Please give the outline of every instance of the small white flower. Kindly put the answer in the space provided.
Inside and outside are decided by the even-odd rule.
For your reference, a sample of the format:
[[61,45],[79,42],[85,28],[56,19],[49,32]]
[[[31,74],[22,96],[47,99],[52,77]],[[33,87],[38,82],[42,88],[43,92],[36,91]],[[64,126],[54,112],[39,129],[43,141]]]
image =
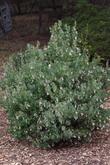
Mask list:
[[70,98],[70,103],[72,100],[72,98]]
[[33,66],[31,66],[30,69],[33,69]]
[[72,82],[74,82],[74,79],[72,79]]
[[78,140],[82,139],[80,138],[82,137],[78,136]]
[[4,97],[5,101],[7,98],[5,95]]
[[51,68],[51,64],[48,65],[49,69]]
[[69,56],[72,56],[72,54],[73,53],[69,52]]
[[93,126],[95,126],[95,123],[92,123]]
[[85,114],[81,113],[81,117],[82,116]]
[[43,102],[39,101],[39,105],[42,105],[42,103]]
[[48,91],[47,93],[47,97],[49,95]]
[[62,82],[64,79],[62,76],[61,78]]
[[78,114],[77,110],[75,113],[76,114]]

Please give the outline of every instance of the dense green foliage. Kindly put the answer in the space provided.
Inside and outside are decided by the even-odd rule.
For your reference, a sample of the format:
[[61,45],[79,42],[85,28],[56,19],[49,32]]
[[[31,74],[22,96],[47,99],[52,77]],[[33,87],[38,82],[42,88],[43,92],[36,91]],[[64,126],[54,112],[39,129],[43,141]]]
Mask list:
[[110,41],[110,8],[108,7],[103,7],[87,4],[83,4],[79,3],[76,8],[74,16],[70,18],[66,18],[65,21],[73,26],[74,24],[74,20],[76,20],[78,25],[78,31],[80,34],[83,40],[83,45],[84,43],[87,47],[92,58],[94,56],[96,57],[100,56],[101,60],[105,62],[109,59],[110,59],[110,45],[109,47]]
[[67,141],[82,140],[87,139],[96,128],[103,128],[108,120],[109,120],[110,114],[108,110],[104,110],[102,105],[107,97],[106,90],[105,90],[108,80],[108,76],[107,71],[103,68],[97,65],[97,61],[93,60],[90,64],[88,56],[85,50],[81,51],[80,50],[77,45],[77,42],[79,42],[77,31],[75,26],[72,28],[59,22],[58,24],[55,24],[51,31],[51,38],[49,42],[47,47],[42,50],[31,46],[23,53],[13,57],[7,68],[5,78],[2,82],[2,88],[4,91],[4,106],[7,111],[8,116],[10,124],[10,130],[14,137],[21,139],[26,139],[30,140],[39,146],[44,147],[48,147],[53,146],[62,141],[64,142]]

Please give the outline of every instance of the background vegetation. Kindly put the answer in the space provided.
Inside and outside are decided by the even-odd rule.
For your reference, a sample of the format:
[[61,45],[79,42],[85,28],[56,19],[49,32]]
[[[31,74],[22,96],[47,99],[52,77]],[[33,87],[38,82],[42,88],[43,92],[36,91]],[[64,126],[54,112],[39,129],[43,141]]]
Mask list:
[[91,60],[93,56],[96,57],[100,57],[103,64],[108,66],[110,62],[110,49],[109,45],[110,41],[110,1],[108,0],[67,0],[69,1],[63,0],[58,0],[60,1],[54,0],[31,0],[33,1],[27,0],[29,1],[23,0],[24,1],[18,0],[11,0],[12,6],[12,11],[14,15],[16,14],[37,13],[38,13],[39,17],[39,33],[44,20],[42,18],[43,13],[44,15],[48,13],[48,18],[51,19],[51,17],[57,19],[65,19],[65,22],[69,24],[74,25],[74,21],[76,20],[78,25],[78,31],[80,34],[83,40],[83,42],[89,51]]

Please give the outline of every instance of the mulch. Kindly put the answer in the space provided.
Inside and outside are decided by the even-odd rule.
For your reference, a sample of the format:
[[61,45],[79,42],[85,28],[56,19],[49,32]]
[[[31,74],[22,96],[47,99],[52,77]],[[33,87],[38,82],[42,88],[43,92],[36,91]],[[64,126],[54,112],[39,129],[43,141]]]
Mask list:
[[[25,141],[19,141],[13,138],[9,132],[8,129],[9,124],[7,119],[7,115],[4,109],[0,107],[0,165],[110,165],[110,127],[106,130],[94,132],[90,143],[74,145],[63,145],[53,149],[40,149]],[[19,37],[20,29],[19,30],[19,31],[11,33],[7,36],[7,39],[0,40],[0,47],[5,48],[3,49],[8,49],[8,51],[1,51],[0,54],[0,79],[3,78],[3,65],[8,59],[9,55],[11,52],[15,52],[19,50],[26,45],[27,42],[32,42],[32,43],[36,41],[35,35],[34,34],[27,37]],[[47,38],[43,38],[40,36],[36,38],[45,42],[47,41]],[[110,102],[106,103],[106,107],[110,106]],[[20,21],[22,24],[21,18],[16,18],[21,20]],[[17,38],[17,40],[16,41],[13,39]]]

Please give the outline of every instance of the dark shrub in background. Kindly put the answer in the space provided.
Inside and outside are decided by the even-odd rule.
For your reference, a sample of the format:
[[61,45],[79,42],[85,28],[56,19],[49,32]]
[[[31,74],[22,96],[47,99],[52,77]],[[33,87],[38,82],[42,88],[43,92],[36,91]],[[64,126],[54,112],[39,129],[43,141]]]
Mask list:
[[100,6],[94,5],[87,3],[79,3],[75,8],[74,14],[73,17],[69,17],[64,19],[64,22],[70,24],[68,25],[74,26],[74,20],[78,21],[77,22],[78,27],[78,31],[83,41],[83,43],[87,48],[89,51],[90,58],[95,57],[97,58],[98,56],[100,57],[102,62],[105,66],[106,62],[108,62],[110,63],[110,25],[110,7],[106,6]]

